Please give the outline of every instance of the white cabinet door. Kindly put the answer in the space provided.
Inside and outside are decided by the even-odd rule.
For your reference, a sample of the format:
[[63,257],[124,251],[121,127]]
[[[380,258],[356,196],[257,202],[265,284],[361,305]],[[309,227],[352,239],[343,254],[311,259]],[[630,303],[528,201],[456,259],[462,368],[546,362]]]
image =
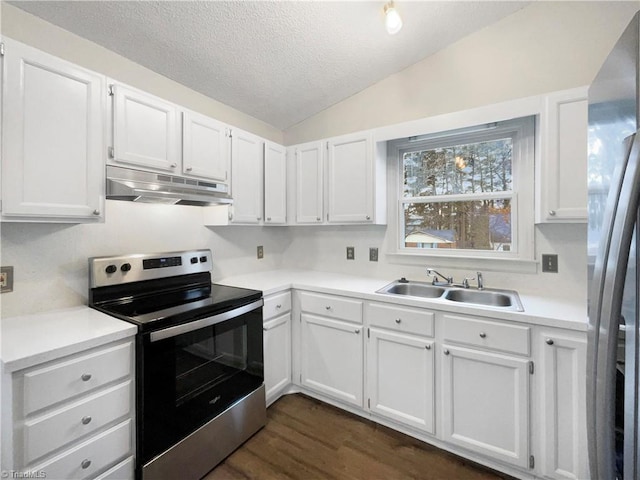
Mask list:
[[361,326],[304,313],[301,316],[301,380],[302,386],[349,404],[363,408],[363,335]]
[[189,111],[183,111],[183,160],[182,172],[186,175],[199,177],[222,182],[227,181],[230,161],[230,139],[228,126],[209,117]]
[[104,123],[107,94],[105,77],[99,75],[20,43],[7,40],[4,62],[3,106],[2,213],[5,218],[23,216],[31,219],[64,218],[73,221],[101,218],[104,204],[106,146],[104,139]]
[[588,112],[586,88],[582,88],[554,93],[547,96],[544,114],[542,120],[543,143],[542,156],[539,168],[537,222],[542,223],[547,222],[578,223],[587,221],[587,149]]
[[296,223],[309,224],[315,224],[323,222],[324,209],[323,204],[323,174],[324,167],[323,142],[313,142],[306,144],[300,145],[295,148],[296,188]]
[[287,172],[286,151],[285,147],[269,142],[265,142],[264,161],[264,224],[285,224],[287,220]]
[[586,340],[583,334],[547,330],[541,332],[537,340],[541,355],[540,373],[541,372],[539,401],[541,408],[541,449],[544,455],[541,465],[542,472],[546,477],[556,479],[589,479],[586,430],[586,401],[585,397],[586,385]]
[[178,110],[177,106],[152,95],[123,85],[115,84],[113,88],[113,149],[111,163],[141,167],[180,174],[180,132],[178,126]]
[[525,468],[529,467],[529,360],[445,345],[443,347],[442,394],[443,440],[510,464]]
[[276,400],[287,385],[291,384],[291,314],[288,313],[264,323],[264,371],[267,406]]
[[232,129],[232,183],[231,192],[233,199],[232,215],[231,219],[232,223],[251,224],[261,223],[263,216],[263,142],[261,138],[247,132],[237,129]]
[[372,412],[432,434],[435,433],[434,424],[435,388],[434,361],[434,342],[417,337],[371,328],[367,354],[367,373],[370,408]]
[[373,163],[372,140],[370,134],[361,134],[361,133],[328,140],[328,166],[327,170],[328,206],[328,223],[373,223],[373,188]]

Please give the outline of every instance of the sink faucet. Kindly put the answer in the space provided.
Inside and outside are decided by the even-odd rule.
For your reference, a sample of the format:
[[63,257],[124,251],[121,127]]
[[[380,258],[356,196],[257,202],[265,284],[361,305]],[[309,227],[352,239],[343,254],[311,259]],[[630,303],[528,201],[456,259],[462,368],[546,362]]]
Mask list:
[[[443,275],[435,270],[430,268],[427,268],[426,274],[431,277],[433,278],[432,285],[440,286],[447,285],[451,285],[453,282],[453,277],[447,277]],[[439,282],[438,283],[437,278],[440,277],[443,281]]]
[[482,290],[484,289],[484,285],[482,272],[478,271],[477,274],[476,279],[477,277],[477,286],[478,290]]

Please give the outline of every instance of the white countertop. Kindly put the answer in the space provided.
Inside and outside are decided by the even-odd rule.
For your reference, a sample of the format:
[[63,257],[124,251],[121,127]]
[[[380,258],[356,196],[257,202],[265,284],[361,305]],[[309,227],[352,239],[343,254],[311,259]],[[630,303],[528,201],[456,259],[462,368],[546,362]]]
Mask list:
[[587,330],[587,317],[586,306],[560,300],[530,295],[519,294],[524,310],[520,312],[451,302],[446,300],[396,296],[374,293],[394,279],[385,280],[325,272],[302,270],[275,270],[222,278],[214,282],[235,286],[261,290],[267,295],[291,288],[360,298],[391,303],[436,309],[442,311],[488,317],[501,320],[520,321],[533,324],[583,331]]
[[85,306],[1,319],[0,324],[0,336],[2,344],[1,357],[3,372],[8,373],[118,340],[134,336],[138,330],[135,325],[117,319]]

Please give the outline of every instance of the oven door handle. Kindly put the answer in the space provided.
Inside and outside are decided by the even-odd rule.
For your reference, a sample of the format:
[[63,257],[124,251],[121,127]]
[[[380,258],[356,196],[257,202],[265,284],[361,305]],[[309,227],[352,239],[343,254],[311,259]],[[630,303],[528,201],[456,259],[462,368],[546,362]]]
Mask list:
[[245,314],[262,307],[264,304],[263,298],[259,300],[235,309],[198,320],[156,331],[150,333],[150,341],[153,342],[173,337],[220,323]]

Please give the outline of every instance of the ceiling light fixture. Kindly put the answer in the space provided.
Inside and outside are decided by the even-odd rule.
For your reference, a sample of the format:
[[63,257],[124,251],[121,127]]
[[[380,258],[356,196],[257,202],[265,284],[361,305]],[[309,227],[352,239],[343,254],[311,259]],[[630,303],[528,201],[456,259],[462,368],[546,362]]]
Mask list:
[[402,19],[399,14],[395,8],[394,3],[395,2],[391,1],[384,6],[385,21],[385,25],[387,32],[391,35],[398,33],[401,29],[403,25]]

